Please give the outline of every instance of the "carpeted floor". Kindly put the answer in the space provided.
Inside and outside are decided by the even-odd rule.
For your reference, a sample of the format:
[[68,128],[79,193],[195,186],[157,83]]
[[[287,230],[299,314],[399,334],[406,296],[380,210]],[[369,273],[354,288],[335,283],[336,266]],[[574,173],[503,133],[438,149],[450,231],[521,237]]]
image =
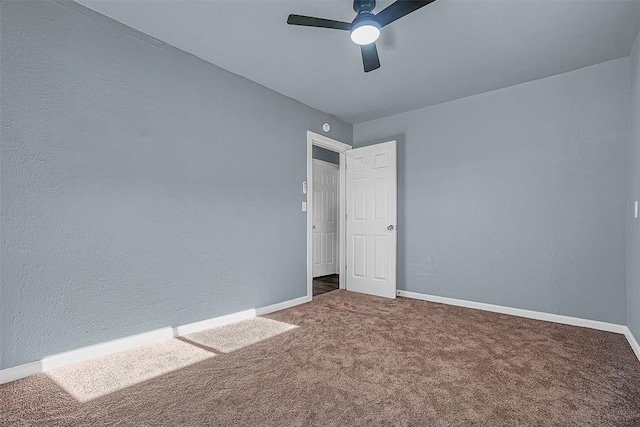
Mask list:
[[[0,426],[144,425],[149,426],[356,426],[360,425],[435,426],[640,426],[640,363],[622,335],[401,298],[389,300],[338,290],[318,297],[311,302],[265,317],[281,323],[266,326],[278,333],[261,341],[251,340],[242,348],[228,344],[229,332],[199,335],[199,349],[210,349],[215,357],[199,359],[190,365],[81,403],[45,374],[0,386]],[[227,346],[228,353],[215,350],[218,341]]]

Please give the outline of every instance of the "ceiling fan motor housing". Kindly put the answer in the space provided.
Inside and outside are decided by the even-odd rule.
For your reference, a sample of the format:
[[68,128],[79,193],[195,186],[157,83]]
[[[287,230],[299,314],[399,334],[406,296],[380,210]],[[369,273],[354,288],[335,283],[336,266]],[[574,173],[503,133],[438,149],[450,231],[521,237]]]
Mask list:
[[351,31],[352,31],[361,26],[366,25],[376,26],[379,30],[380,26],[373,13],[369,11],[361,11],[356,17],[353,21],[351,25]]
[[354,11],[359,14],[361,12],[372,12],[376,5],[376,1],[374,0],[354,0],[353,7]]

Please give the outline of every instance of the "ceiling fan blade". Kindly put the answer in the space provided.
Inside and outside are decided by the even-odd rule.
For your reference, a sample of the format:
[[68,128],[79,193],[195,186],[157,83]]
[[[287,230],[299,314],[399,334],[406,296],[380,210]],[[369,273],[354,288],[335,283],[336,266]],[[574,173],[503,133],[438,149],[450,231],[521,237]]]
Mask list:
[[395,2],[377,14],[376,17],[382,28],[383,27],[435,1],[436,0],[414,1],[410,1],[400,0]]
[[350,30],[351,25],[350,23],[326,19],[313,17],[304,16],[292,14],[288,18],[287,23],[290,25],[294,25],[314,27],[334,29],[343,30]]
[[364,69],[365,72],[369,72],[374,70],[380,68],[380,62],[375,42],[370,44],[368,45],[361,45],[361,49],[363,61]]

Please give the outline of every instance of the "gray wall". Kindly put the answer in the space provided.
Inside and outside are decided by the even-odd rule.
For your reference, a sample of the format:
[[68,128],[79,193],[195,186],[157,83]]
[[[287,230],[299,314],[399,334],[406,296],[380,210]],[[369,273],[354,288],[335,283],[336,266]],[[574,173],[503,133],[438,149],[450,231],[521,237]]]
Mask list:
[[627,157],[630,83],[629,58],[624,58],[552,77],[353,126],[355,146],[388,139],[399,139],[399,288],[417,292],[625,324],[625,289]]
[[328,150],[321,147],[313,146],[312,157],[315,159],[322,160],[331,163],[335,164],[339,164],[339,153]]
[[[4,342],[5,330],[9,327],[5,322],[6,317],[5,310],[5,302],[3,281],[4,271],[1,264],[2,245],[0,244],[0,369],[4,368]],[[2,43],[2,16],[3,16],[1,4],[0,5],[0,221],[2,217],[2,196],[1,187],[4,180],[1,168],[1,160],[3,156],[2,151],[2,145],[5,126],[4,125],[2,107],[2,79],[3,75],[2,70],[2,53],[1,49]],[[0,222],[0,242],[2,241],[2,228]]]
[[628,215],[629,219],[627,257],[627,324],[636,338],[640,340],[640,219],[632,219],[632,204],[634,200],[640,200],[640,34],[634,46],[631,58],[631,90],[632,96],[631,105],[629,141],[629,198]]
[[43,2],[1,2],[0,160],[2,355],[0,369],[26,363],[54,353],[167,326],[174,326],[300,297],[306,294],[305,215],[301,210],[301,184],[306,178],[306,130],[320,133],[323,121],[332,124],[331,137],[350,143],[353,128],[338,120],[141,34],[75,4]]

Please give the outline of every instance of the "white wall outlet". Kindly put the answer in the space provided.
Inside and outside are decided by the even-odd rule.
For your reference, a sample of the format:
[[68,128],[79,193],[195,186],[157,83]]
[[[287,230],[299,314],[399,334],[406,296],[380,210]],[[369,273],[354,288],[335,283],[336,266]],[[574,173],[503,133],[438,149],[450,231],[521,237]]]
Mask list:
[[302,212],[306,212],[307,210],[307,203],[306,201],[302,201]]
[[636,219],[638,218],[639,210],[639,203],[638,201],[634,201],[633,207],[633,211],[634,219]]
[[307,194],[307,182],[305,181],[303,181],[303,188],[302,186],[303,190],[302,189],[303,193],[303,194]]

